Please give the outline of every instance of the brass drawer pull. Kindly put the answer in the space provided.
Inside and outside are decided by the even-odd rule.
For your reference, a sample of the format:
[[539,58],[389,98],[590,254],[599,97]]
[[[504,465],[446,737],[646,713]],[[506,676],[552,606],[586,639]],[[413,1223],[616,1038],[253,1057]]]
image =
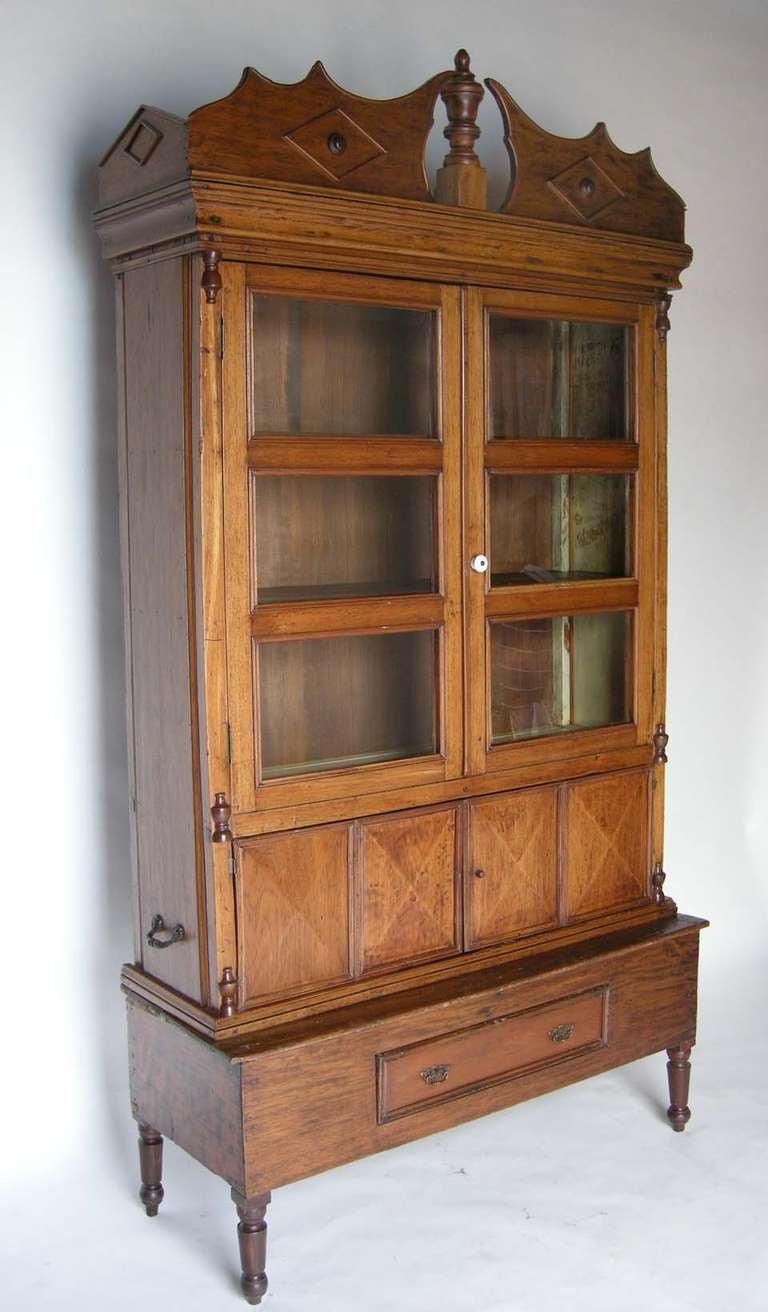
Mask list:
[[436,1085],[445,1081],[449,1070],[449,1066],[444,1064],[438,1064],[420,1071],[420,1076],[428,1085]]
[[554,1042],[562,1042],[572,1037],[575,1031],[575,1025],[571,1023],[564,1023],[552,1028],[548,1032],[548,1037]]
[[[178,924],[172,929],[166,926],[162,915],[156,914],[153,918],[150,929],[147,934],[147,942],[149,946],[164,949],[185,938],[185,931],[182,925]],[[167,930],[169,938],[159,939],[156,934]]]

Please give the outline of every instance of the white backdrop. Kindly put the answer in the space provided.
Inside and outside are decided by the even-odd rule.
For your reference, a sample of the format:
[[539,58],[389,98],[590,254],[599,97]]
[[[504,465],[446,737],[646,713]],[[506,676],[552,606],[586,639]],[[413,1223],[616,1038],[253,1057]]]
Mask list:
[[[233,1305],[221,1272],[235,1262],[227,1188],[170,1149],[162,1220],[146,1223],[132,1200],[135,1172],[118,970],[130,954],[127,798],[117,524],[112,289],[90,221],[99,157],[142,100],[180,114],[231,90],[247,62],[278,80],[297,80],[318,55],[341,84],[371,96],[399,95],[449,63],[458,45],[469,47],[475,72],[500,78],[532,117],[558,133],[580,135],[602,117],[624,150],[652,144],[656,166],[688,202],[688,234],[696,259],[672,305],[670,342],[670,605],[667,890],[685,911],[712,916],[703,944],[701,1020],[690,1131],[672,1138],[649,1111],[665,1094],[662,1058],[282,1192],[274,1211],[271,1303],[280,1308],[467,1306],[522,1309],[555,1306],[678,1309],[764,1308],[755,1273],[762,1247],[748,1215],[760,1208],[756,1155],[766,1147],[765,951],[768,764],[768,594],[765,541],[768,452],[764,398],[768,363],[765,146],[768,13],[765,0],[480,0],[247,2],[243,0],[3,0],[3,148],[3,511],[3,797],[5,801],[3,1170],[11,1306],[126,1308],[153,1293],[168,1306]],[[481,152],[503,190],[504,159],[495,109],[483,104]],[[605,1179],[631,1179],[633,1201]],[[360,1299],[360,1262],[368,1265],[367,1291]],[[442,154],[438,128],[430,157]]]

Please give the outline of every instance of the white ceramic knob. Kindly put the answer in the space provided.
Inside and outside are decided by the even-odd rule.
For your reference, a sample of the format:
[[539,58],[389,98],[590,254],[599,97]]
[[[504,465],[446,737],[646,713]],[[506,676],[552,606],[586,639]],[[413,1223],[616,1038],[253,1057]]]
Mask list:
[[475,554],[470,561],[470,566],[473,571],[481,574],[486,572],[488,568],[488,559],[486,555],[482,554]]

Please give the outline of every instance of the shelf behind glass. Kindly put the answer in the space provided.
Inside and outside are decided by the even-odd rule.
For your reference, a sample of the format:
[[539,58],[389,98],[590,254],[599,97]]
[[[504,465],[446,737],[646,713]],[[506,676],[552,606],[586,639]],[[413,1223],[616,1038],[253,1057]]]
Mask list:
[[252,294],[250,368],[252,427],[253,435],[406,436],[430,437],[436,434],[435,350],[437,337],[434,311],[371,304],[258,294]]
[[436,590],[435,521],[436,478],[427,475],[399,476],[251,475],[252,575],[256,582],[254,604],[431,593]]
[[490,559],[492,587],[627,577],[631,574],[631,554],[630,550],[632,477],[628,475],[582,474],[530,475],[493,475],[489,479]]
[[488,326],[489,374],[488,436],[492,438],[527,439],[569,438],[630,440],[632,435],[629,389],[630,328],[623,325],[518,318],[500,313],[490,313]]
[[271,779],[434,754],[437,750],[437,718],[436,635],[433,629],[403,632],[266,642],[257,646],[262,778]]
[[632,624],[630,612],[603,612],[490,623],[492,745],[627,722],[632,719],[631,694],[631,648]]

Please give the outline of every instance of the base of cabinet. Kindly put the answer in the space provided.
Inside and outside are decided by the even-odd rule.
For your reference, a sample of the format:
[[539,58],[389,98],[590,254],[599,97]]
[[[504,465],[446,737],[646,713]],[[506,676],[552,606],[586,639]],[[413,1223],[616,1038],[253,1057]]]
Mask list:
[[254,1303],[264,1292],[265,1211],[271,1188],[438,1131],[664,1049],[669,1052],[670,1124],[681,1131],[691,1114],[687,1105],[690,1051],[695,1038],[699,932],[708,922],[678,915],[650,927],[629,930],[336,1011],[281,1024],[224,1044],[209,1041],[127,989],[132,1109],[141,1127],[143,1198],[154,1206],[162,1199],[160,1138],[165,1134],[230,1184],[239,1211],[244,1293]]

